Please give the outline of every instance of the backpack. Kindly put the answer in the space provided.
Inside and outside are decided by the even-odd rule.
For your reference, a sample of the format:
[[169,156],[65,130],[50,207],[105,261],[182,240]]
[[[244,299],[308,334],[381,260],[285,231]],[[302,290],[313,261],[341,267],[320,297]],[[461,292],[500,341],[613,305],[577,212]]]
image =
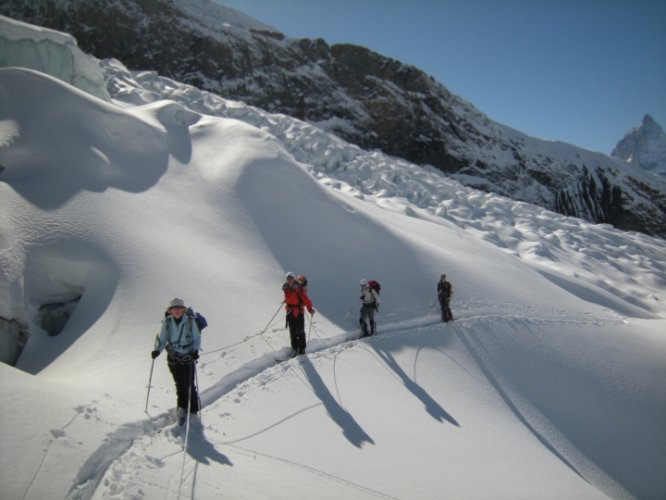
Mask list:
[[437,286],[438,296],[440,300],[445,299],[450,299],[453,292],[453,288],[451,283],[447,281],[443,282],[439,281]]
[[381,286],[379,282],[375,280],[370,280],[368,283],[368,284],[371,289],[376,291],[379,296],[381,290]]
[[206,318],[200,313],[195,311],[189,306],[186,311],[186,315],[193,318],[200,332],[202,332],[208,325]]

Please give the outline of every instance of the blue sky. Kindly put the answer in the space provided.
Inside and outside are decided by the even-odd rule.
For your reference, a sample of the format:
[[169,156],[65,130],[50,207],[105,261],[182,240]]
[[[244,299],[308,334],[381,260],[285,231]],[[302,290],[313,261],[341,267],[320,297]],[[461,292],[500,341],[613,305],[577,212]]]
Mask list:
[[295,38],[323,38],[329,43],[355,43],[422,69],[494,120],[540,138],[560,140],[609,154],[628,129],[640,124],[645,113],[650,113],[657,122],[666,127],[666,0],[217,0],[222,4],[236,9]]

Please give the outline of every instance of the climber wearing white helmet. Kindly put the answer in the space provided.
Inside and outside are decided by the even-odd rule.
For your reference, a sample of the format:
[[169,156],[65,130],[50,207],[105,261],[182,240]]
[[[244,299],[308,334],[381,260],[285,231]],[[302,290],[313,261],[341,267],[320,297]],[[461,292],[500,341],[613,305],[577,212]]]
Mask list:
[[[362,329],[362,333],[361,337],[366,337],[372,335],[376,335],[376,330],[375,313],[377,312],[379,305],[379,294],[380,284],[373,280],[361,279],[360,283],[361,289],[361,295],[360,299],[362,303],[359,321]],[[370,327],[369,331],[366,319],[369,321]]]

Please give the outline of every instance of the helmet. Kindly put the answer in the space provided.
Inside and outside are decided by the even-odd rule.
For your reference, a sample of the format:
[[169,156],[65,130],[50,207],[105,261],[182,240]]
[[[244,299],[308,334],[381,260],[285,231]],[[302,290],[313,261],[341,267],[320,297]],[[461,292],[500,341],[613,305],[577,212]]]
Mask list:
[[296,275],[292,272],[287,272],[285,278],[286,279],[295,279],[296,277]]
[[361,279],[360,284],[360,286],[364,286],[368,285],[368,280],[364,278],[365,279]]

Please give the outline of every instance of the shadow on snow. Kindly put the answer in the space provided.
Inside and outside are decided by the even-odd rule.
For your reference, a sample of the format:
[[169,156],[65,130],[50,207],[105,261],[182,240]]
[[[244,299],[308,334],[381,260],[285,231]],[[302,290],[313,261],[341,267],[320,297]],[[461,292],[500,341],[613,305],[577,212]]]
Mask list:
[[344,435],[354,446],[361,448],[365,442],[374,444],[372,438],[363,430],[350,413],[345,410],[335,399],[321,378],[311,361],[307,356],[299,356],[298,360],[303,369],[307,379],[315,394],[321,401],[332,420],[341,428]]

